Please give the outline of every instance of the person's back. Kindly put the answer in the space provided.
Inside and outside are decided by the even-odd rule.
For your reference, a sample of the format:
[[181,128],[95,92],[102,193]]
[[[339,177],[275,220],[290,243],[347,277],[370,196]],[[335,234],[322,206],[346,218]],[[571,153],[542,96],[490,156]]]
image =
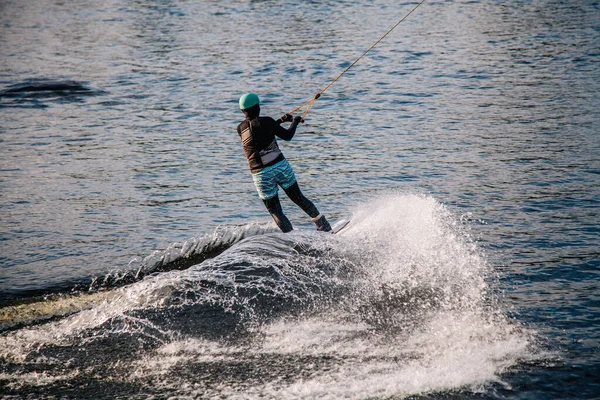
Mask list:
[[275,120],[270,117],[257,117],[253,119],[246,119],[238,125],[237,131],[241,138],[251,172],[253,173],[257,172],[263,168],[281,161],[285,158],[280,150],[275,135],[285,140],[291,140],[295,132],[290,132],[282,127]]

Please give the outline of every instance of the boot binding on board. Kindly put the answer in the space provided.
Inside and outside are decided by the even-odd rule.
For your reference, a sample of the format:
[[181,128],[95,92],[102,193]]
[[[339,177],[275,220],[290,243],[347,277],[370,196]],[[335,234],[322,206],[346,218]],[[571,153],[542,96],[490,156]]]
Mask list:
[[317,228],[317,231],[329,232],[332,228],[327,220],[324,215],[320,214],[318,216],[312,219],[312,220],[315,224]]

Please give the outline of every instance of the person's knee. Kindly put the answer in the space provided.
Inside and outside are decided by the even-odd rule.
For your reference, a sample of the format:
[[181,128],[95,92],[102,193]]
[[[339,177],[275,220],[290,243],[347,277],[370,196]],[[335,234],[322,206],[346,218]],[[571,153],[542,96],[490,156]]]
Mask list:
[[304,196],[299,187],[297,183],[295,183],[290,187],[284,190],[286,194],[292,201],[303,209],[307,207],[311,204],[310,200]]
[[295,202],[304,197],[296,181],[291,186],[283,190],[286,194],[291,200]]
[[303,195],[299,188],[300,187],[296,183],[289,188],[285,190],[287,196],[297,205],[312,218],[316,216],[320,213],[313,202]]
[[273,197],[268,199],[263,199],[263,202],[268,211],[272,214],[276,213],[281,212],[281,206],[277,194]]

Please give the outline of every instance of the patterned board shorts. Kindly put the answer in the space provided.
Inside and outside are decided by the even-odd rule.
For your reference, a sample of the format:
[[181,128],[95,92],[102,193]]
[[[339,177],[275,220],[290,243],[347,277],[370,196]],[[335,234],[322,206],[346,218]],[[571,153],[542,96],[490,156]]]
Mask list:
[[278,185],[282,187],[284,190],[296,183],[296,178],[293,170],[290,164],[285,159],[271,166],[266,167],[260,171],[252,174],[253,180],[259,196],[263,200],[267,200],[278,194]]

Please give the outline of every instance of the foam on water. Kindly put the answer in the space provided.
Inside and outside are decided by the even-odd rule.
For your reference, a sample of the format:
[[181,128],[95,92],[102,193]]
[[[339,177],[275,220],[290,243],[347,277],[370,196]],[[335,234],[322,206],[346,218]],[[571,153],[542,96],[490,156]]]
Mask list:
[[[108,360],[111,369],[129,372],[110,378],[152,387],[155,392],[189,396],[241,398],[364,398],[402,396],[426,392],[463,389],[483,392],[489,383],[502,384],[502,373],[532,353],[532,334],[505,316],[489,286],[491,267],[458,218],[432,197],[398,194],[379,197],[353,211],[350,226],[338,236],[301,232],[291,234],[269,233],[246,238],[214,258],[187,269],[154,274],[127,287],[115,290],[103,303],[62,320],[2,335],[2,356],[15,362],[50,357],[39,349],[61,345],[98,353],[113,340],[132,342],[141,340],[152,345]],[[235,317],[229,325],[222,322],[231,316]],[[6,378],[16,385],[19,377]]]
[[309,317],[283,318],[261,326],[257,339],[240,347],[223,347],[215,342],[188,340],[166,344],[144,363],[144,373],[153,373],[146,366],[161,364],[167,354],[175,357],[169,367],[153,371],[164,377],[163,385],[181,387],[175,363],[187,365],[241,361],[254,362],[260,371],[262,359],[309,358],[298,379],[280,379],[241,387],[232,382],[213,391],[208,387],[190,388],[189,395],[224,396],[231,398],[363,398],[399,396],[461,388],[482,392],[491,381],[502,385],[501,374],[531,353],[531,334],[504,315],[489,298],[486,277],[491,271],[480,251],[449,211],[432,198],[412,195],[394,195],[378,199],[355,210],[351,225],[335,245],[362,266],[362,272],[353,277],[351,296],[340,298],[338,304]]

